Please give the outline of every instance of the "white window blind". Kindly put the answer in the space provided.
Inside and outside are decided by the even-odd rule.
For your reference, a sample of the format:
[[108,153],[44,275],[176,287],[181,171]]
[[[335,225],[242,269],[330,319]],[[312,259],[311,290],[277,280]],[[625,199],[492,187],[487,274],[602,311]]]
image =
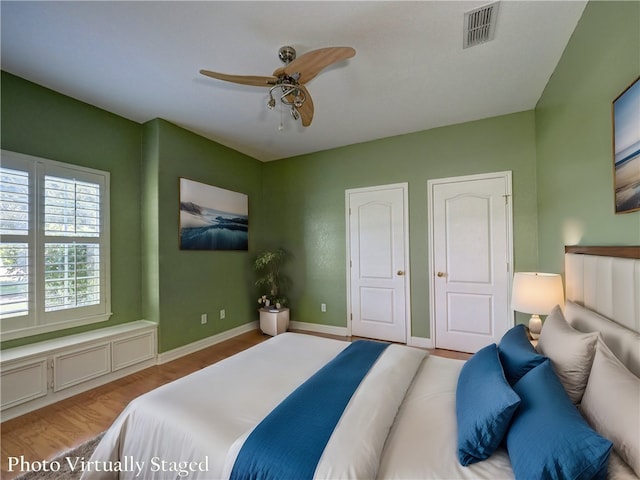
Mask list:
[[13,317],[27,315],[29,310],[30,276],[29,271],[29,247],[27,242],[29,231],[30,198],[29,191],[29,173],[23,171],[0,167],[0,235],[2,239],[0,243],[0,314]]
[[[81,306],[95,305],[100,303],[100,247],[98,243],[100,232],[100,185],[76,180],[46,175],[44,179],[44,234],[47,241],[44,246],[44,294],[45,312]],[[65,240],[74,237],[78,240],[70,244]],[[55,242],[56,237],[63,237],[65,242]]]
[[100,236],[100,185],[86,182],[50,176],[45,176],[44,195],[45,221],[44,225],[45,235],[54,236],[75,236],[79,235],[96,238]]
[[0,323],[3,339],[16,338],[73,326],[107,320],[110,314],[109,241],[109,173],[6,151],[2,151],[2,163],[0,170]]
[[44,285],[45,311],[50,311],[82,306],[95,305],[100,303],[100,245],[67,243],[50,243],[45,245],[44,254],[45,287]]

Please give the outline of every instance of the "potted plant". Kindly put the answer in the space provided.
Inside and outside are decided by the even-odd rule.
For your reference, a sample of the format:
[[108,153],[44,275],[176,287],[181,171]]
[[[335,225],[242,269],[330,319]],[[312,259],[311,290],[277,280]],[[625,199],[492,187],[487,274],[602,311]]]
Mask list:
[[275,250],[267,250],[258,255],[254,262],[254,267],[258,277],[255,284],[265,293],[259,297],[258,302],[261,306],[260,310],[260,329],[266,334],[274,336],[286,331],[289,325],[289,309],[285,308],[286,300],[284,293],[290,282],[289,278],[281,272],[281,268],[288,258],[287,252],[282,248]]
[[290,282],[289,278],[280,271],[282,267],[289,257],[287,253],[284,249],[280,248],[275,250],[268,250],[261,253],[257,256],[254,262],[254,268],[258,277],[255,284],[258,287],[265,293],[258,299],[258,303],[265,307],[274,307],[277,309],[284,307],[287,301],[284,292]]

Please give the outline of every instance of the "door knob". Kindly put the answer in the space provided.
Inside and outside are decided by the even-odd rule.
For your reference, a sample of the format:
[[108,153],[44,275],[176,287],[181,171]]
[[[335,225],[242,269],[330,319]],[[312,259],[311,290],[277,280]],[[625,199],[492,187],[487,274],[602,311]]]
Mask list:
[[402,270],[398,270],[397,273],[398,276],[403,276],[405,272]]
[[445,272],[443,272],[439,271],[438,273],[437,271],[437,276],[440,277],[444,277],[446,275]]

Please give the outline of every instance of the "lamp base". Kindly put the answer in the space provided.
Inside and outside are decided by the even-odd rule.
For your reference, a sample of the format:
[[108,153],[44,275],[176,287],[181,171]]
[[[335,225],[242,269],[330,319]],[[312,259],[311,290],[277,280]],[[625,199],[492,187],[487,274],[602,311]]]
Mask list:
[[529,323],[529,331],[532,339],[536,340],[539,338],[542,327],[542,322],[539,315],[535,314],[530,317]]

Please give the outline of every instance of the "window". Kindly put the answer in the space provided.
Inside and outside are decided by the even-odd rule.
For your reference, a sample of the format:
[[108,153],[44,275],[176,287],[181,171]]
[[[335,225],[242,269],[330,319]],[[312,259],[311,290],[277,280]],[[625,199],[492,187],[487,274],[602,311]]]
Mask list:
[[0,328],[3,340],[22,337],[107,320],[110,315],[109,235],[109,173],[61,163],[3,150],[0,168]]

